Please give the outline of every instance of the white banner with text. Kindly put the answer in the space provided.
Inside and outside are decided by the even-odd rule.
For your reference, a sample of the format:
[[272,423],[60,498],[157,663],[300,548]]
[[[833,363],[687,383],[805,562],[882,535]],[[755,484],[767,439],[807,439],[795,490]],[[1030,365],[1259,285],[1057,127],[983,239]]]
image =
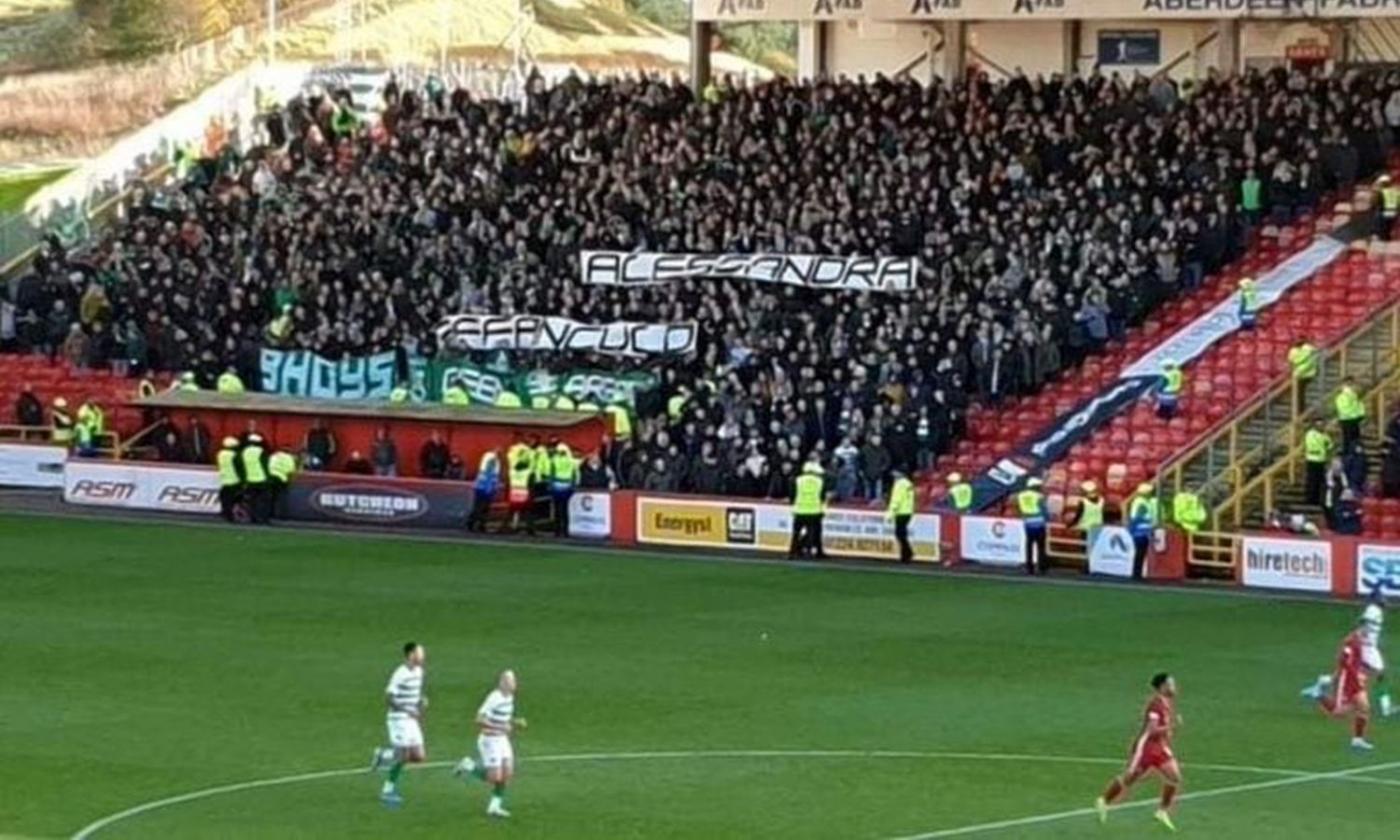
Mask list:
[[219,514],[219,483],[217,474],[212,468],[172,467],[126,462],[70,459],[64,467],[64,501],[72,504],[187,513]]
[[1020,519],[1001,517],[973,516],[962,516],[961,520],[960,553],[964,560],[999,566],[1024,566],[1026,539],[1024,525]]
[[619,286],[647,286],[691,279],[728,279],[789,285],[807,288],[881,292],[908,292],[916,287],[919,265],[917,258],[775,254],[670,254],[642,252],[583,251],[580,257],[582,282],[586,285]]
[[692,353],[696,348],[698,329],[695,323],[665,324],[648,324],[632,322],[615,322],[603,324],[586,324],[562,317],[525,315],[507,316],[462,314],[448,317],[436,329],[441,346],[463,351],[500,350],[563,352],[588,352],[620,356],[642,356]]
[[1248,586],[1323,592],[1332,591],[1332,544],[1325,540],[1246,537],[1242,540],[1241,555],[1242,582]]
[[572,537],[591,538],[607,538],[611,536],[612,529],[611,510],[611,497],[608,492],[588,491],[578,491],[571,496],[568,503],[568,535]]
[[1120,526],[1103,526],[1093,531],[1093,542],[1089,549],[1089,573],[1120,577],[1131,577],[1132,573],[1134,553],[1134,544],[1130,533],[1127,528]]

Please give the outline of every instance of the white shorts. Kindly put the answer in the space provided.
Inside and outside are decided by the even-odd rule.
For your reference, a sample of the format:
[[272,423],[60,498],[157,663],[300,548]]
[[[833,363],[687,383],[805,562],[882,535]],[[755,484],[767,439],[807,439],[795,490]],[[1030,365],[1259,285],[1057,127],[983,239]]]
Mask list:
[[408,715],[395,715],[387,717],[386,721],[390,745],[395,748],[420,748],[424,745],[424,741],[420,725],[418,720]]
[[513,748],[508,736],[483,734],[478,737],[477,745],[479,756],[484,767],[490,770],[494,770],[504,767],[513,767]]
[[1378,646],[1372,645],[1363,645],[1362,650],[1362,662],[1372,673],[1380,673],[1384,671],[1384,662],[1382,654]]

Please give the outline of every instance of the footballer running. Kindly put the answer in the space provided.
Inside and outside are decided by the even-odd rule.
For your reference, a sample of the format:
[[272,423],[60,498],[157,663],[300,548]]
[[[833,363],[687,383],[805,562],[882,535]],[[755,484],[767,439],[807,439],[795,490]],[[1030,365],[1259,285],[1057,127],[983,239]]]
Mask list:
[[421,723],[422,715],[428,704],[423,691],[425,675],[425,648],[416,642],[408,642],[403,646],[404,660],[393,672],[385,690],[387,710],[386,722],[390,746],[375,748],[370,768],[371,772],[386,770],[387,774],[379,797],[385,805],[393,807],[403,804],[398,784],[407,763],[423,763],[427,758]]
[[[1366,608],[1358,622],[1358,626],[1343,639],[1337,657],[1335,671],[1332,675],[1324,674],[1302,692],[1303,696],[1318,703],[1321,710],[1330,717],[1339,718],[1350,716],[1352,720],[1351,749],[1370,752],[1375,747],[1365,738],[1371,712],[1368,684],[1370,674],[1380,675],[1384,664],[1379,649],[1379,635],[1384,613],[1379,605],[1373,603]],[[1390,710],[1390,698],[1383,692],[1381,700],[1382,710]]]
[[1125,772],[1113,779],[1094,805],[1101,823],[1106,822],[1110,806],[1142,778],[1153,771],[1163,778],[1159,807],[1153,817],[1171,832],[1176,830],[1170,813],[1182,782],[1182,772],[1171,747],[1171,740],[1174,729],[1181,722],[1174,709],[1177,691],[1174,679],[1167,673],[1159,673],[1150,680],[1153,693],[1147,704],[1140,733],[1134,742]]
[[505,819],[511,815],[505,808],[505,790],[513,775],[514,763],[513,749],[510,737],[514,729],[525,729],[527,724],[523,717],[515,718],[516,674],[511,670],[505,670],[500,675],[496,686],[488,695],[479,708],[475,721],[479,729],[477,748],[479,761],[470,756],[464,757],[453,770],[453,775],[478,779],[493,786],[486,814]]

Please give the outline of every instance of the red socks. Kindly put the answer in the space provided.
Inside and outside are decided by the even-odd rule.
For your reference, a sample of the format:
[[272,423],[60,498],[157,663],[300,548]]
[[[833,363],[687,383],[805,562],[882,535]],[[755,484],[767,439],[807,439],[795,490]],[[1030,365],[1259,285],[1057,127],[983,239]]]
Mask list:
[[1358,738],[1364,738],[1368,722],[1368,718],[1364,716],[1359,715],[1354,718],[1353,725],[1354,736]]
[[1120,781],[1115,778],[1109,785],[1103,794],[1103,799],[1108,803],[1112,803],[1124,792],[1124,787]]
[[1172,806],[1177,794],[1178,787],[1175,784],[1164,784],[1161,792],[1160,807],[1163,810],[1169,810]]

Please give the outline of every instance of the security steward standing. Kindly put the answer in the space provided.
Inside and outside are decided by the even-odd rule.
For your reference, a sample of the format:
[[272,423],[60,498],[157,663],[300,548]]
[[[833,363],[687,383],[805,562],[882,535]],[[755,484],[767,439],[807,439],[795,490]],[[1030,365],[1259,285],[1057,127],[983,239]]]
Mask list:
[[970,484],[965,481],[960,473],[955,472],[948,475],[948,491],[947,504],[955,513],[966,514],[971,512],[973,497],[973,489]]
[[241,494],[243,478],[242,467],[239,456],[239,440],[235,437],[225,437],[222,442],[222,447],[218,452],[215,459],[220,486],[219,495],[221,516],[228,522],[234,522],[234,512]]
[[1027,575],[1045,574],[1046,562],[1048,516],[1045,496],[1041,489],[1043,482],[1038,477],[1031,477],[1027,481],[1024,489],[1016,495],[1017,509],[1022,519],[1025,535],[1025,564]]
[[1104,522],[1104,498],[1099,492],[1096,482],[1088,480],[1081,484],[1081,495],[1077,504],[1066,523],[1084,534],[1086,552],[1091,551],[1098,532]]
[[297,464],[295,456],[285,451],[278,450],[268,460],[268,472],[270,476],[269,487],[269,498],[267,504],[269,516],[281,516],[281,504],[292,479],[297,471]]
[[1253,330],[1257,324],[1257,315],[1259,308],[1259,302],[1258,293],[1253,278],[1245,277],[1239,283],[1239,301],[1238,312],[1241,328],[1245,330]]
[[488,516],[500,483],[501,472],[498,454],[493,450],[488,450],[482,455],[476,475],[473,482],[474,494],[473,505],[467,523],[467,531],[472,532],[484,533]]
[[1179,399],[1184,383],[1184,375],[1179,366],[1174,360],[1169,359],[1162,362],[1163,371],[1159,384],[1157,399],[1157,416],[1168,420],[1176,416],[1179,404]]
[[1334,444],[1329,435],[1325,432],[1322,420],[1315,418],[1304,435],[1305,473],[1305,502],[1310,505],[1321,505],[1323,501],[1327,468],[1333,456]]
[[1392,238],[1393,230],[1397,220],[1400,216],[1400,187],[1393,185],[1390,175],[1382,175],[1378,180],[1380,196],[1380,221],[1378,235],[1381,240],[1388,241]]
[[531,484],[534,471],[534,457],[532,448],[521,441],[511,447],[508,454],[508,502],[511,515],[512,530],[518,534],[523,521],[527,534],[534,535],[533,513],[531,509]]
[[1341,387],[1334,400],[1335,409],[1342,434],[1341,450],[1343,455],[1351,453],[1360,443],[1360,426],[1366,415],[1366,406],[1360,398],[1353,378],[1349,376],[1344,379]]
[[53,402],[51,412],[51,422],[52,426],[51,439],[54,443],[64,446],[69,446],[73,442],[74,428],[73,415],[69,412],[66,398],[58,397]]
[[915,487],[904,471],[894,470],[892,474],[894,479],[887,511],[886,518],[893,523],[895,537],[900,553],[899,559],[901,563],[910,563],[915,558],[909,535],[909,530],[915,507]]
[[267,456],[262,437],[258,434],[254,433],[249,435],[241,453],[245,483],[245,490],[244,494],[252,522],[256,524],[265,524],[269,516],[268,507]]
[[788,558],[793,560],[812,555],[819,559],[826,559],[822,538],[822,527],[825,509],[824,490],[824,473],[819,463],[809,460],[795,481],[791,512],[792,518],[792,534]]
[[1143,577],[1147,555],[1159,517],[1159,509],[1153,485],[1148,482],[1139,485],[1134,495],[1130,498],[1127,506],[1129,531],[1134,544],[1133,579],[1140,581]]
[[1307,389],[1317,377],[1321,357],[1318,348],[1309,341],[1306,335],[1300,335],[1296,343],[1290,348],[1287,358],[1296,390],[1295,412],[1301,413],[1306,409]]
[[567,444],[559,441],[552,456],[550,482],[550,490],[554,507],[556,536],[564,537],[568,535],[568,514],[569,504],[578,480],[578,463]]
[[1199,531],[1207,519],[1207,513],[1199,497],[1193,492],[1186,490],[1181,490],[1173,497],[1172,504],[1173,519],[1181,530],[1188,536],[1192,535]]

